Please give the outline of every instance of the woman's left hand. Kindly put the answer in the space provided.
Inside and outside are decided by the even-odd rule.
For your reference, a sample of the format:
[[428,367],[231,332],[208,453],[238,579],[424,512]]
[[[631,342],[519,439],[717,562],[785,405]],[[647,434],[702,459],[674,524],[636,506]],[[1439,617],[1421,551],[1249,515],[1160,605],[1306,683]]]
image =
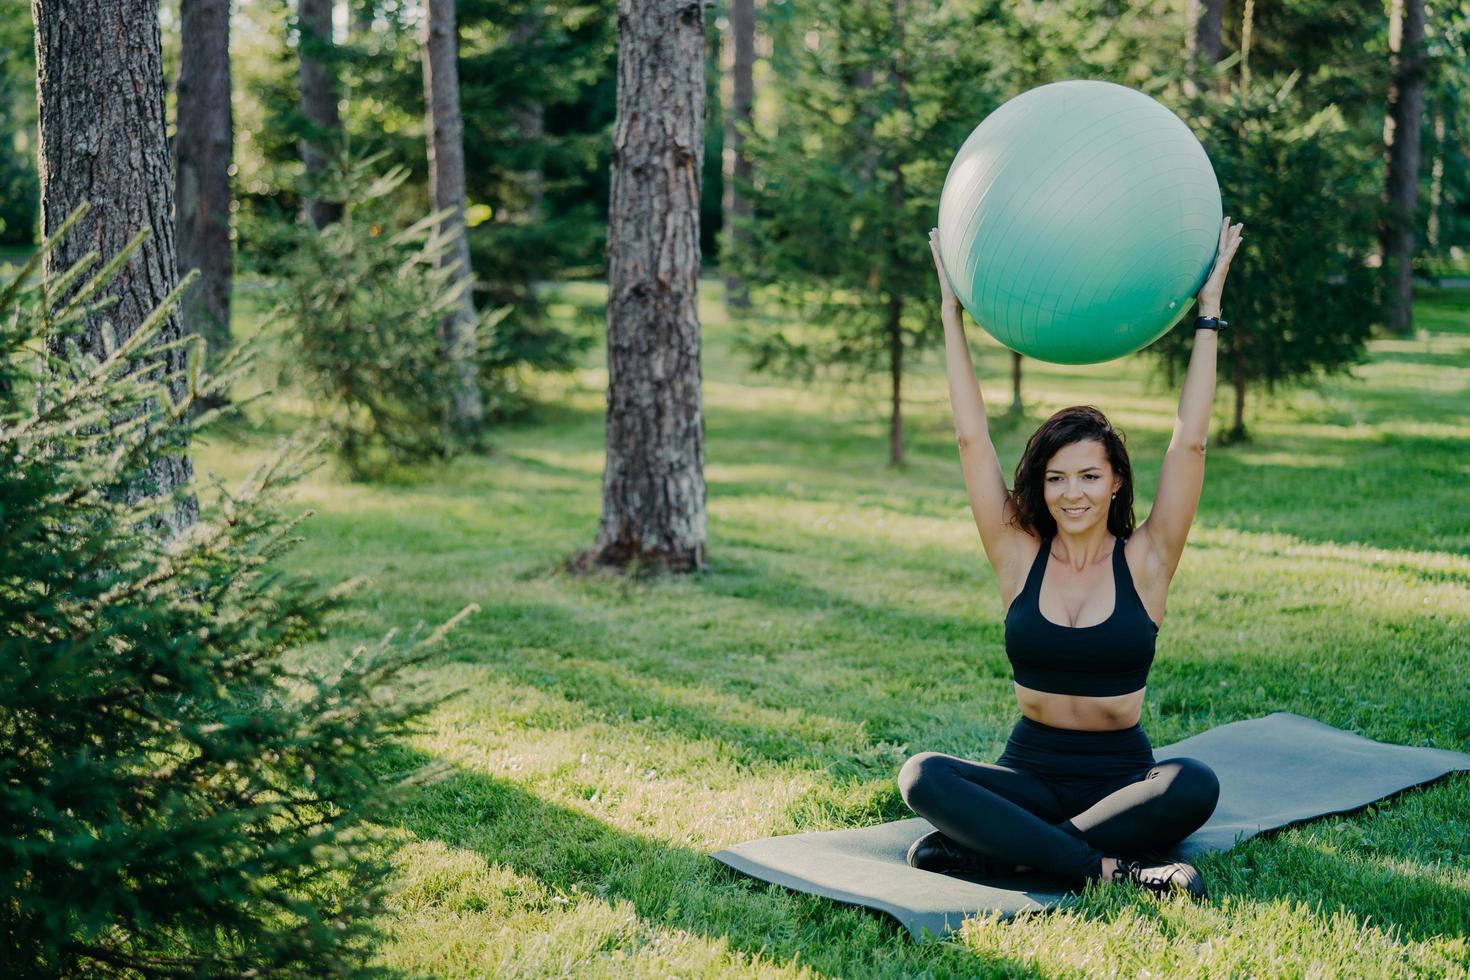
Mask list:
[[1230,263],[1242,239],[1243,222],[1231,225],[1229,216],[1225,216],[1222,222],[1217,255],[1212,272],[1197,295],[1200,316],[1219,316],[1221,312],[1221,294]]

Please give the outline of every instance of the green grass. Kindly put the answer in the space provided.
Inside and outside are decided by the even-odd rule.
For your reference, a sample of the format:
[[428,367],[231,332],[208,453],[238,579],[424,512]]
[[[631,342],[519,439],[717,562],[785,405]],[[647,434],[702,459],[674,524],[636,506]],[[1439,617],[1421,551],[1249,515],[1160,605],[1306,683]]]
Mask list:
[[[352,484],[323,468],[300,487],[299,503],[316,511],[292,566],[328,581],[366,572],[376,580],[343,620],[338,645],[479,603],[484,610],[461,628],[462,652],[428,672],[430,684],[465,692],[438,710],[409,753],[453,767],[447,780],[402,798],[397,821],[405,836],[382,962],[411,972],[451,976],[914,976],[1155,974],[1301,976],[1470,974],[1470,776],[1456,776],[1352,816],[1322,819],[1202,860],[1213,897],[1198,907],[1102,888],[1069,908],[1006,923],[975,919],[954,940],[918,946],[888,918],[747,880],[708,858],[710,851],[757,836],[859,825],[907,816],[893,778],[905,756],[927,748],[993,759],[1015,717],[996,587],[966,507],[941,366],[932,354],[907,381],[908,467],[885,467],[885,389],[794,386],[749,374],[730,349],[739,327],[726,321],[711,285],[704,303],[710,570],[694,579],[640,581],[563,575],[559,562],[592,542],[599,513],[605,368],[598,352],[571,378],[539,382],[536,417],[496,434],[494,452],[383,485]],[[1160,745],[1225,722],[1284,709],[1381,740],[1470,750],[1470,290],[1420,293],[1415,340],[1378,340],[1356,380],[1339,378],[1270,406],[1251,403],[1254,442],[1212,450],[1199,517],[1171,594],[1142,723]],[[1026,393],[1034,421],[1066,403],[1092,402],[1107,410],[1130,435],[1144,516],[1178,396],[1150,384],[1143,358],[1079,369],[1027,362]],[[265,438],[238,434],[199,447],[202,468],[233,478],[270,452]],[[977,334],[977,360],[991,405],[1008,403],[1008,359]],[[288,391],[269,402],[277,432],[306,410]],[[1002,462],[1012,468],[1029,427],[998,432]],[[568,297],[595,303],[597,287],[579,284]]]

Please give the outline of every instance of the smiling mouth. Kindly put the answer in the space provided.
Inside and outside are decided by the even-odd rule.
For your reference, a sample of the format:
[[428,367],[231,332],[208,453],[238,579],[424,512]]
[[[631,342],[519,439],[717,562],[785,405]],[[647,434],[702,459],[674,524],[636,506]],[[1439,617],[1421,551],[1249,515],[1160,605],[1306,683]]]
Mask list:
[[1079,516],[1087,511],[1090,507],[1072,508],[1063,507],[1062,509],[1064,513],[1070,516]]

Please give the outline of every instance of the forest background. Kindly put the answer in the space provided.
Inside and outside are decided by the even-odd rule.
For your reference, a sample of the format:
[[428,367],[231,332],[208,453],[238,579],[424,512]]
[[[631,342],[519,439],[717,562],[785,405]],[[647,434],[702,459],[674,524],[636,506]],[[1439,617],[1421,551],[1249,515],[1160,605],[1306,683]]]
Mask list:
[[[1101,892],[1045,922],[972,924],[954,943],[914,948],[878,919],[737,879],[708,860],[708,851],[753,836],[902,817],[892,775],[910,748],[985,755],[1015,712],[962,496],[936,345],[934,272],[925,243],[949,160],[968,132],[1006,98],[1060,78],[1108,79],[1146,91],[1184,117],[1211,155],[1228,212],[1251,230],[1230,277],[1209,485],[1144,719],[1159,744],[1225,721],[1288,709],[1389,741],[1470,748],[1463,694],[1470,524],[1463,496],[1470,221],[1470,3],[1215,0],[682,3],[132,0],[0,0],[0,454],[11,462],[0,476],[0,936],[21,973],[280,974],[398,969],[450,974],[685,973],[944,975],[1085,970],[1101,961],[1236,973],[1466,969],[1465,780],[1210,859],[1219,905],[1162,911]],[[1128,428],[1144,487],[1166,442],[1190,337],[1176,330],[1134,358],[1080,369],[1029,362],[973,334],[1000,458],[1013,459],[1039,414],[1086,397]],[[626,174],[669,174],[661,210],[629,208]],[[669,262],[653,286],[614,261],[641,247]],[[657,118],[669,137],[650,157],[618,122]]]

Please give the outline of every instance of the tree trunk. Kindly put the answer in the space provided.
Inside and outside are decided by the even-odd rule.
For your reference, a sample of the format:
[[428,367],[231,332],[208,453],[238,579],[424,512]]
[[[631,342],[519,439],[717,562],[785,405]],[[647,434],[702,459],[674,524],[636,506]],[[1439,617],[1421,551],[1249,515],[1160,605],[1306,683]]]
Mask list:
[[182,0],[177,105],[175,188],[178,264],[181,274],[197,268],[201,275],[185,296],[182,307],[184,329],[204,337],[212,360],[227,348],[230,340],[230,306],[232,279],[232,248],[230,240],[230,173],[233,140],[229,46],[230,0]]
[[[457,59],[457,33],[454,0],[427,0],[423,42],[423,56],[428,161],[431,194],[435,211],[449,210],[439,229],[452,243],[441,258],[441,265],[457,269],[456,281],[473,278],[465,221],[465,182],[463,138]],[[442,320],[439,330],[442,351],[454,366],[455,387],[451,394],[451,424],[462,435],[476,437],[483,424],[483,407],[475,363],[475,313],[471,288],[467,284],[457,308]]]
[[1437,250],[1440,242],[1440,215],[1443,197],[1444,156],[1446,123],[1442,105],[1437,104],[1433,116],[1433,130],[1435,138],[1435,153],[1431,166],[1431,175],[1429,209],[1426,233],[1426,241],[1431,250]]
[[[751,215],[751,202],[739,189],[738,182],[749,182],[752,174],[752,163],[744,148],[743,128],[751,124],[754,94],[753,73],[755,35],[755,15],[754,0],[729,0],[730,102],[725,114],[724,159],[725,182],[723,208],[727,240],[749,243],[749,231],[742,225]],[[732,272],[724,275],[726,308],[733,311],[749,309],[748,288],[742,278]]]
[[[529,145],[537,147],[536,159],[540,159],[540,148],[545,136],[545,106],[538,102],[518,105],[511,114],[521,138]],[[522,219],[529,223],[539,222],[542,218],[544,172],[539,164],[517,175],[524,190],[526,203]],[[543,26],[543,12],[537,7],[524,14],[516,23],[511,33],[511,43],[518,51],[538,43]]]
[[1011,404],[1009,408],[1009,414],[1017,416],[1024,414],[1024,406],[1022,398],[1022,354],[1012,351],[1012,383],[1013,395]]
[[1222,34],[1225,0],[1187,0],[1189,30],[1186,36],[1186,53],[1190,60],[1212,65],[1220,60],[1222,51]]
[[1242,103],[1247,102],[1250,86],[1250,48],[1253,29],[1254,0],[1245,0],[1242,17],[1240,61],[1239,66],[1239,81]]
[[[178,283],[170,160],[164,117],[164,90],[157,0],[91,0],[83,11],[67,0],[34,0],[32,8],[35,30],[42,230],[48,237],[85,201],[92,208],[45,258],[45,275],[55,275],[95,249],[103,264],[118,254],[141,228],[150,235],[97,298],[115,299],[115,304],[88,317],[76,342],[82,352],[105,357],[104,322],[110,322],[118,340],[131,336]],[[155,458],[142,484],[128,489],[129,499],[172,493],[192,483],[193,467],[187,453]],[[157,369],[167,373],[169,395],[178,400],[186,394],[185,352],[176,349],[161,359]],[[197,501],[191,496],[182,497],[165,520],[167,532],[178,533],[198,519]],[[182,336],[181,320],[175,309],[161,328],[160,343],[175,342]]]
[[1243,352],[1235,350],[1231,362],[1232,384],[1234,391],[1234,419],[1232,428],[1228,434],[1227,442],[1236,442],[1245,441],[1247,434],[1244,419],[1246,392],[1248,381],[1245,358]]
[[1390,40],[1392,79],[1384,132],[1385,154],[1385,211],[1380,233],[1385,292],[1385,326],[1396,334],[1409,334],[1412,330],[1412,261],[1415,245],[1420,146],[1425,70],[1424,41],[1425,30],[1423,0],[1394,0],[1391,13]]
[[904,346],[901,324],[903,301],[902,296],[895,291],[889,296],[888,325],[891,395],[889,437],[890,465],[902,466],[904,462],[904,449],[902,415],[902,374]]
[[1224,0],[1187,0],[1186,60],[1190,69],[1184,80],[1185,93],[1192,96],[1198,92],[1195,77],[1203,65],[1214,65],[1220,60],[1222,49],[1222,33],[1224,13]]
[[683,572],[704,567],[707,525],[697,295],[700,262],[699,207],[703,152],[705,27],[701,0],[619,0],[619,49],[616,117],[611,158],[607,317],[609,378],[602,518],[594,547],[577,560],[582,567],[647,565]]
[[[298,78],[302,114],[306,122],[306,131],[299,143],[299,152],[307,173],[308,188],[320,181],[327,167],[340,126],[335,80],[328,59],[334,42],[332,20],[333,0],[298,0],[299,37],[298,42],[299,73]],[[320,228],[341,219],[341,203],[321,200],[309,193],[303,202],[302,215],[315,227]]]
[[[902,293],[896,283],[889,286],[888,330],[890,345],[891,406],[890,419],[890,464],[900,467],[905,459],[902,434],[901,391],[903,353],[904,342],[901,323],[903,306]],[[890,11],[898,42],[889,76],[895,91],[895,106],[898,113],[907,112],[904,6],[904,0],[892,0]],[[895,214],[902,213],[905,202],[905,182],[902,170],[896,166],[891,191],[891,203]],[[892,261],[890,268],[896,268],[898,263]]]

